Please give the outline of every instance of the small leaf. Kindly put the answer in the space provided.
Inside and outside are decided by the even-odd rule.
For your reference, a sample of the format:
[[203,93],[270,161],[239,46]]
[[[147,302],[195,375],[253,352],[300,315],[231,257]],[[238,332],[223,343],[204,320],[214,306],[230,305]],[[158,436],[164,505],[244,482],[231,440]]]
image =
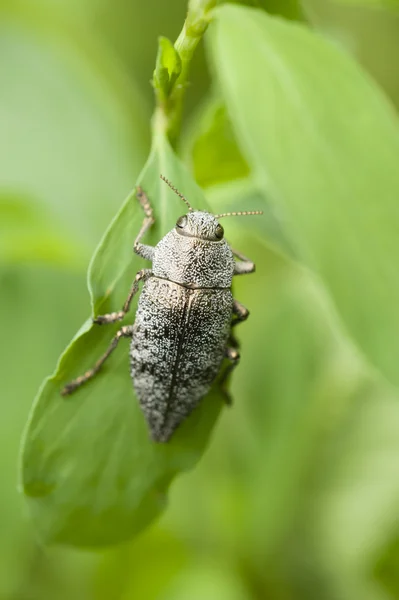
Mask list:
[[190,164],[197,182],[203,187],[246,177],[250,174],[250,169],[239,148],[224,103],[218,98],[211,97],[194,117],[186,135],[184,143],[186,160]]
[[175,83],[181,72],[182,65],[180,57],[171,41],[165,37],[160,37],[158,41],[158,50],[156,62],[156,66],[153,77],[153,85],[157,93],[160,97],[162,101],[165,101],[169,96]]
[[[168,486],[175,475],[193,466],[201,456],[222,404],[220,395],[214,390],[183,424],[168,444],[157,444],[151,441],[129,377],[128,347],[122,342],[100,374],[67,399],[60,397],[60,390],[64,384],[92,366],[108,345],[119,325],[93,326],[87,321],[62,356],[55,374],[45,381],[35,402],[25,435],[22,454],[22,473],[23,487],[34,523],[41,537],[45,540],[80,546],[95,546],[121,542],[136,534],[152,521],[166,505]],[[95,313],[98,309],[117,310],[122,305],[137,270],[143,267],[143,260],[133,255],[132,245],[143,219],[142,211],[133,193],[126,201],[110,226],[98,248],[89,270],[89,286]],[[167,177],[198,207],[205,206],[200,190],[189,177],[163,137],[157,137],[148,161],[138,181],[151,199],[157,221],[146,242],[154,243],[172,227],[177,216],[185,212],[184,204],[159,178],[160,172]]]
[[218,10],[212,41],[213,56],[227,106],[241,146],[259,182],[282,212],[284,225],[298,253],[323,279],[348,330],[371,361],[394,383],[399,384],[399,280],[397,266],[399,251],[399,171],[397,167],[399,152],[399,127],[396,115],[382,93],[354,62],[336,47],[302,26],[270,17],[261,11],[225,5]]

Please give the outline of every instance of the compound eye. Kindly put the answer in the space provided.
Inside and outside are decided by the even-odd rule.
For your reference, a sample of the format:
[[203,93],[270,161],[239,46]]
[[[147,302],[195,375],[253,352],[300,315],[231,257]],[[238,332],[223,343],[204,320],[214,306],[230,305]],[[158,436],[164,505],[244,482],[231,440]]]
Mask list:
[[222,239],[224,235],[224,231],[223,227],[219,224],[216,228],[215,233],[216,238],[218,239]]
[[187,216],[184,215],[184,216],[179,217],[179,218],[176,223],[176,226],[179,228],[184,228],[187,224]]

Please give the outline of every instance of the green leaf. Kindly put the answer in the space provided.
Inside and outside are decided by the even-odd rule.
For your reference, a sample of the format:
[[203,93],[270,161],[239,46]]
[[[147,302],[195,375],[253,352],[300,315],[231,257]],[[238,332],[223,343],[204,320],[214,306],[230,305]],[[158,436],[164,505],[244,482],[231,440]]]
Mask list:
[[351,6],[329,0],[302,0],[303,8],[311,26],[322,33],[326,37],[335,41],[352,55],[382,88],[398,110],[399,106],[399,70],[386,68],[399,55],[399,19],[389,10],[374,10],[369,6]]
[[185,147],[184,154],[187,161],[190,165],[196,180],[203,188],[215,184],[245,177],[249,175],[250,169],[239,148],[224,104],[219,98],[211,97],[200,110],[196,112],[187,131],[184,142]]
[[[45,381],[34,404],[23,443],[22,462],[23,487],[34,523],[41,537],[46,540],[81,546],[94,546],[120,542],[129,538],[144,528],[161,512],[166,503],[168,486],[176,474],[193,466],[201,456],[222,404],[220,396],[213,390],[168,444],[157,444],[151,441],[129,377],[128,347],[118,348],[100,374],[68,399],[60,397],[60,390],[64,384],[92,366],[108,345],[119,325],[99,327],[87,321],[62,356],[55,374]],[[142,210],[132,194],[126,201],[110,226],[98,248],[89,270],[89,287],[95,312],[118,309],[126,297],[136,271],[143,267],[143,260],[133,255],[132,245],[143,219]],[[152,200],[157,223],[147,240],[153,244],[172,227],[177,216],[185,212],[184,204],[159,178],[160,172],[167,177],[198,207],[205,206],[200,190],[189,177],[163,137],[155,139],[150,157],[138,181]]]
[[165,101],[168,97],[175,83],[181,72],[182,66],[181,60],[179,55],[171,41],[165,37],[160,37],[158,41],[158,52],[156,62],[156,66],[153,77],[153,85],[157,93],[159,94],[161,101]]
[[399,129],[396,115],[381,92],[353,61],[336,47],[301,26],[270,17],[261,11],[225,5],[218,10],[212,38],[212,49],[216,70],[238,139],[259,182],[280,209],[286,230],[299,254],[323,279],[348,330],[368,357],[392,382],[399,383],[398,361],[399,357],[399,281],[396,264],[399,253],[399,171],[396,166],[399,153]]
[[197,182],[206,189],[206,196],[210,206],[217,207],[219,213],[224,212],[254,210],[264,210],[263,218],[240,219],[238,228],[243,232],[249,229],[258,233],[263,240],[283,253],[293,256],[294,250],[284,231],[277,212],[267,196],[251,175],[249,167],[239,148],[225,105],[217,95],[212,94],[193,116],[183,138],[183,156],[191,169]]

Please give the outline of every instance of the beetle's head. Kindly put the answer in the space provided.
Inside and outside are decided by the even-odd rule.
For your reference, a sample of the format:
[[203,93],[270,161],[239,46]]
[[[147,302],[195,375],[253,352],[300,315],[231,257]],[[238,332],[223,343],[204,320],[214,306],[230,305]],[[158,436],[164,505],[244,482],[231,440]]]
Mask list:
[[224,230],[215,216],[207,212],[197,211],[193,211],[180,217],[176,223],[176,230],[179,234],[211,241],[219,241],[223,239],[224,234]]
[[185,202],[189,209],[189,212],[178,219],[176,223],[176,230],[180,235],[199,238],[204,240],[213,241],[222,241],[224,234],[224,228],[219,224],[218,219],[227,216],[237,216],[256,215],[263,214],[263,211],[230,212],[216,215],[203,211],[197,211],[193,209],[186,198],[162,175],[159,175],[179,197]]

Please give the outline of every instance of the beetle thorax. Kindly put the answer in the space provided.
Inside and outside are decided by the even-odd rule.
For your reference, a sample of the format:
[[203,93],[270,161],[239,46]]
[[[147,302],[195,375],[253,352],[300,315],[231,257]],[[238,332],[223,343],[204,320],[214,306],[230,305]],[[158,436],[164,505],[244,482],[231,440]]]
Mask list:
[[160,277],[189,286],[216,288],[230,288],[234,270],[234,260],[232,252],[227,242],[223,239],[219,241],[212,241],[188,235],[182,235],[173,229],[156,245],[152,271],[155,276]]

